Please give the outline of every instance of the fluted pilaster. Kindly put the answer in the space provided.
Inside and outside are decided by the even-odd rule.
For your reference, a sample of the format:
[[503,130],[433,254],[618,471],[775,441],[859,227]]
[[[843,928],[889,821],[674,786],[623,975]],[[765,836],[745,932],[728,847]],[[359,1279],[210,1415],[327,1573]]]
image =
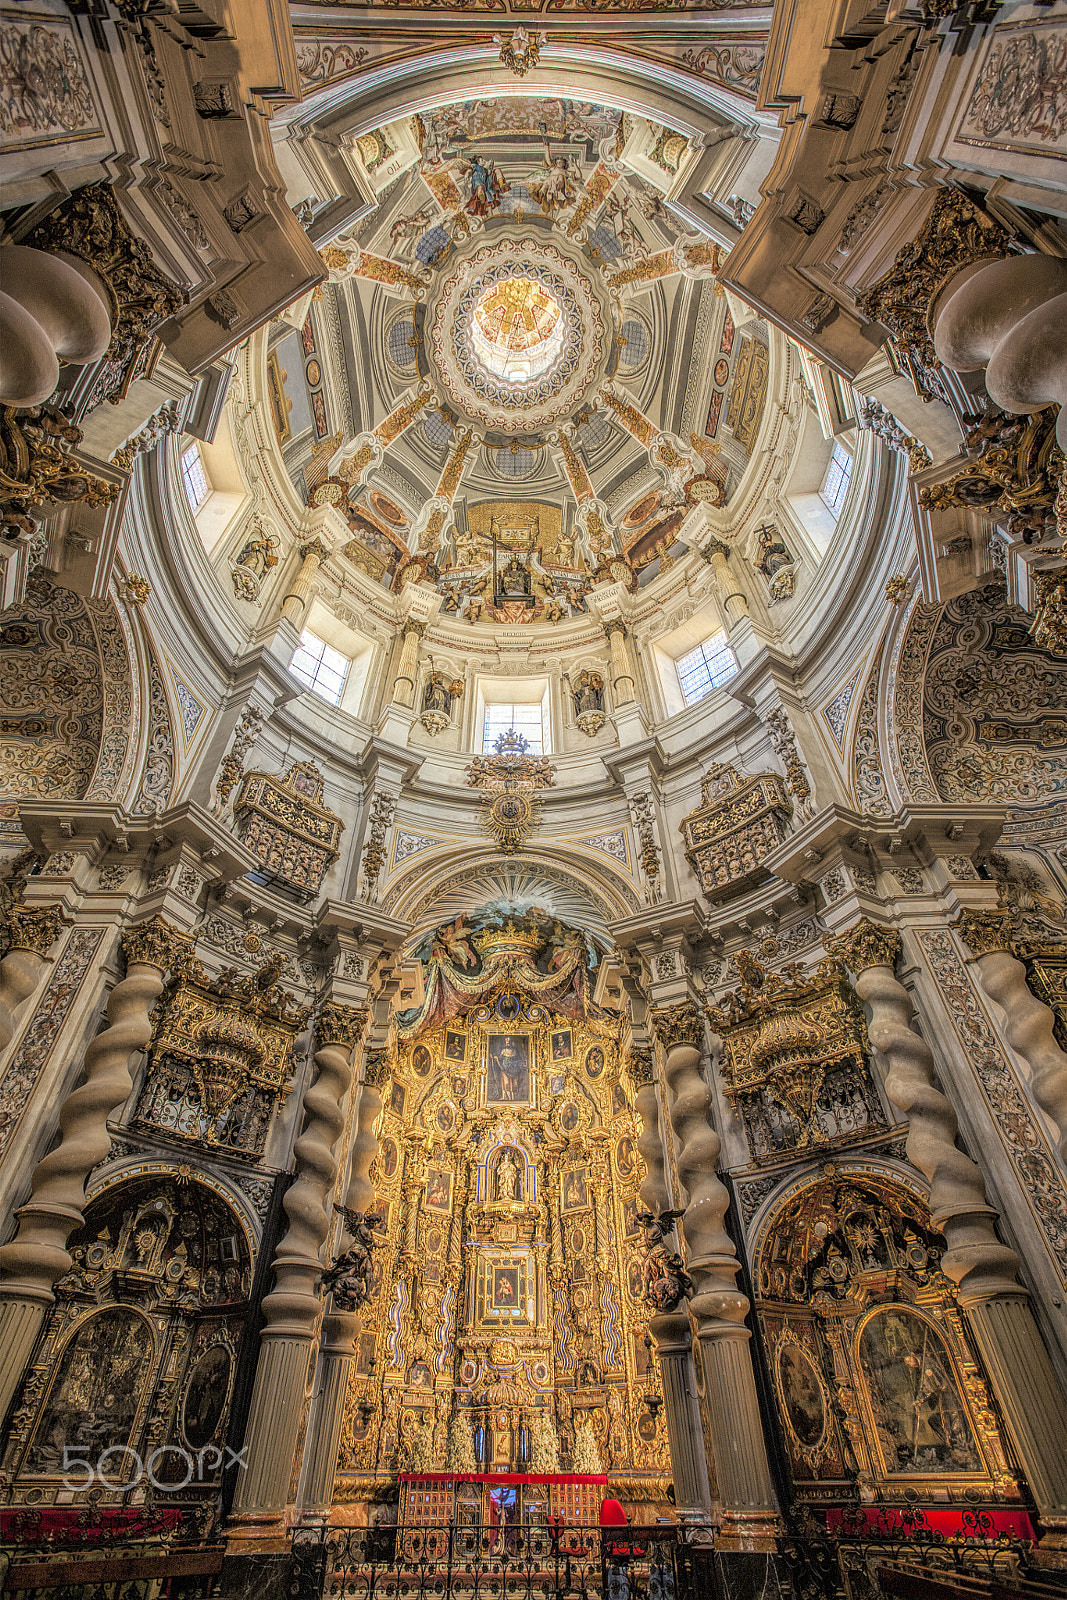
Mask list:
[[651,1014],[655,1030],[666,1051],[665,1074],[672,1096],[671,1119],[679,1143],[677,1172],[690,1197],[682,1225],[688,1249],[687,1267],[697,1286],[690,1303],[701,1345],[704,1378],[707,1385],[716,1477],[723,1518],[723,1548],[755,1548],[772,1539],[777,1511],[754,1380],[749,1333],[743,1322],[750,1304],[737,1285],[739,1262],[724,1223],[729,1195],[715,1173],[721,1142],[707,1120],[711,1097],[699,1069],[704,1032],[703,1016],[692,1003],[657,1007]]
[[1027,983],[1026,968],[1011,952],[1011,927],[1009,914],[998,912],[965,913],[958,927],[962,937],[974,954],[973,964],[984,992],[1004,1013],[1006,1038],[1014,1051],[1029,1071],[1034,1101],[1056,1126],[1060,1156],[1067,1162],[1067,1055],[1059,1048],[1054,1036],[1054,1013],[1035,996]]
[[[322,1249],[330,1229],[329,1201],[338,1170],[334,1150],[344,1128],[343,1101],[351,1081],[351,1052],[366,1020],[366,1010],[328,1002],[323,1008],[316,1027],[315,1075],[304,1097],[305,1126],[295,1145],[296,1177],[282,1203],[290,1224],[274,1256],[274,1287],[262,1304],[265,1322],[245,1444],[245,1457],[235,1493],[234,1516],[280,1517],[285,1509],[300,1425],[304,1380],[321,1304]],[[299,1355],[279,1354],[277,1346]]]
[[889,1068],[884,1084],[889,1100],[908,1117],[907,1157],[926,1177],[930,1186],[929,1206],[935,1226],[944,1233],[948,1246],[942,1261],[943,1270],[960,1287],[962,1306],[1000,1294],[1023,1294],[1016,1280],[1017,1254],[998,1239],[994,1226],[996,1213],[987,1201],[982,1174],[976,1164],[956,1146],[957,1117],[949,1101],[936,1085],[934,1057],[927,1043],[912,1029],[913,1005],[908,991],[895,975],[894,966],[902,948],[898,933],[863,919],[841,937],[827,940],[827,948],[845,962],[856,975],[856,992],[872,1008],[867,1030],[872,1044],[884,1055]]
[[0,1414],[4,1412],[18,1383],[44,1314],[53,1300],[52,1287],[69,1269],[72,1260],[66,1247],[71,1234],[83,1223],[84,1183],[90,1171],[108,1156],[111,1144],[107,1121],[124,1104],[132,1089],[131,1055],[145,1048],[151,1037],[150,1011],[162,990],[165,972],[187,939],[158,917],[145,924],[127,929],[122,940],[127,959],[126,976],[112,989],[107,1006],[107,1028],[87,1047],[83,1079],[65,1099],[59,1114],[60,1142],[34,1169],[29,1200],[19,1210],[16,1236],[0,1250]]
[[9,948],[0,964],[0,1052],[6,1049],[14,1034],[16,1015],[22,1004],[35,990],[49,952],[59,936],[63,919],[59,907],[31,908],[16,906],[9,914],[10,940]]

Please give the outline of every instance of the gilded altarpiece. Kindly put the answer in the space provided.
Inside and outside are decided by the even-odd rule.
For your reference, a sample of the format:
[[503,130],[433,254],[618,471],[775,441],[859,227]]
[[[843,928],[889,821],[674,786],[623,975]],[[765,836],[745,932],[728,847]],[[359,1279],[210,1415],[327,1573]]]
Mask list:
[[55,1287],[55,1300],[11,1422],[3,1463],[9,1504],[24,1511],[23,1534],[30,1539],[47,1536],[49,1507],[76,1505],[101,1515],[157,1495],[168,1510],[163,1533],[205,1536],[214,1526],[239,1349],[247,1318],[253,1266],[250,1239],[234,1211],[208,1180],[192,1180],[182,1168],[175,1173],[149,1172],[109,1187],[87,1207],[84,1225],[70,1239],[71,1268]]
[[754,1264],[756,1309],[795,1492],[808,1503],[922,1503],[940,1505],[1012,1502],[1020,1499],[984,1384],[968,1341],[952,1282],[940,1271],[941,1245],[922,1197],[891,1176],[868,1169],[861,1172],[832,1171],[788,1192],[762,1228]]
[[425,1001],[417,1011],[400,1016],[395,1043],[378,1068],[383,1107],[372,1177],[389,1244],[375,1255],[374,1279],[347,1399],[336,1500],[349,1503],[384,1496],[400,1471],[576,1472],[575,1436],[586,1422],[617,1493],[643,1504],[662,1500],[670,1473],[665,1424],[642,1403],[649,1387],[637,1216],[641,1177],[632,1089],[618,1049],[619,1020],[591,1000],[596,952],[582,934],[533,912],[523,918],[475,917],[435,931],[416,951],[425,965]]

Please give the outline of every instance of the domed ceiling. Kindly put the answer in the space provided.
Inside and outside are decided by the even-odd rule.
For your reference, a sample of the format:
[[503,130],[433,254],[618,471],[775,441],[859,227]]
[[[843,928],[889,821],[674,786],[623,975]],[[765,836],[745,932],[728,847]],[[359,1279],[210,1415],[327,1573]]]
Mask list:
[[687,521],[703,502],[724,505],[744,471],[766,400],[767,329],[753,317],[739,329],[716,279],[720,248],[694,231],[671,203],[699,154],[691,140],[661,125],[601,105],[513,96],[444,106],[360,135],[357,152],[375,202],[357,227],[322,251],[331,281],[317,293],[301,329],[275,323],[269,340],[268,383],[279,442],[294,486],[312,504],[333,503],[350,522],[349,561],[387,587],[415,575],[439,586],[445,613],[475,622],[555,620],[583,611],[592,583],[607,576],[636,589],[676,559],[686,546]]

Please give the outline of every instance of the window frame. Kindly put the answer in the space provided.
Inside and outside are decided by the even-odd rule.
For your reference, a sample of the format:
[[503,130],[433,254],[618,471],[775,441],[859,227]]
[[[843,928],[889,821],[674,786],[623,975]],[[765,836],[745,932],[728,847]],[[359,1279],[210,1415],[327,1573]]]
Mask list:
[[[493,754],[495,740],[513,726],[516,732],[530,739],[530,753],[539,756],[545,755],[545,708],[543,698],[535,701],[483,702],[480,752],[483,756]],[[536,747],[530,735],[529,728],[532,718],[524,725],[516,725],[514,714],[519,709],[527,709],[531,712],[536,711],[540,732]],[[510,719],[501,726],[494,726],[491,731],[488,725],[492,722],[499,722],[495,714],[501,711],[507,711]]]
[[[180,457],[180,470],[187,501],[194,516],[201,510],[213,491],[201,450],[199,440],[193,439],[182,449]],[[203,487],[202,492],[194,492],[194,480],[197,476]]]
[[[346,656],[309,628],[305,628],[301,633],[299,643],[289,663],[289,670],[304,686],[306,691],[314,694],[336,708],[340,708],[352,665],[352,659]],[[332,677],[340,676],[335,697],[332,691],[324,694],[321,684],[324,671]],[[297,659],[302,655],[309,656],[314,664],[314,670],[308,673],[297,668]],[[344,666],[342,671],[327,660],[327,656],[334,658]],[[308,640],[318,647],[318,654],[309,646]]]
[[[839,438],[835,438],[833,444],[830,457],[818,491],[819,497],[835,521],[840,517],[849,490],[854,462],[853,454]],[[836,468],[837,475],[836,492],[832,497],[827,491],[827,485]]]
[[[674,666],[680,692],[686,709],[700,702],[735,676],[740,669],[738,659],[723,630],[719,630],[674,659]],[[698,657],[704,669],[704,686],[697,692],[691,694],[687,689],[683,671],[685,663],[693,661]],[[713,662],[729,660],[732,664],[729,671],[719,676]],[[722,641],[721,646],[713,652],[708,652],[708,646],[718,640]]]

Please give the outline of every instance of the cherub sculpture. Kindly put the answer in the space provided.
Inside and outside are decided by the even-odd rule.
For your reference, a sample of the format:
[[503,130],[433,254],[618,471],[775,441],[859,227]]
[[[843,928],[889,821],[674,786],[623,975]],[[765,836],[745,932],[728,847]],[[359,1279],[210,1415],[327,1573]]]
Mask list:
[[655,1311],[661,1313],[675,1310],[694,1290],[693,1281],[685,1270],[681,1256],[670,1248],[666,1241],[666,1234],[676,1220],[684,1215],[684,1211],[665,1211],[657,1219],[653,1213],[641,1210],[636,1217],[642,1231],[645,1253],[643,1267],[643,1301]]
[[369,1279],[372,1251],[383,1242],[377,1231],[383,1219],[377,1212],[364,1214],[335,1204],[333,1209],[343,1217],[345,1227],[353,1239],[353,1244],[324,1271],[321,1280],[322,1290],[333,1293],[335,1310],[343,1311],[355,1311],[366,1302],[370,1294]]

